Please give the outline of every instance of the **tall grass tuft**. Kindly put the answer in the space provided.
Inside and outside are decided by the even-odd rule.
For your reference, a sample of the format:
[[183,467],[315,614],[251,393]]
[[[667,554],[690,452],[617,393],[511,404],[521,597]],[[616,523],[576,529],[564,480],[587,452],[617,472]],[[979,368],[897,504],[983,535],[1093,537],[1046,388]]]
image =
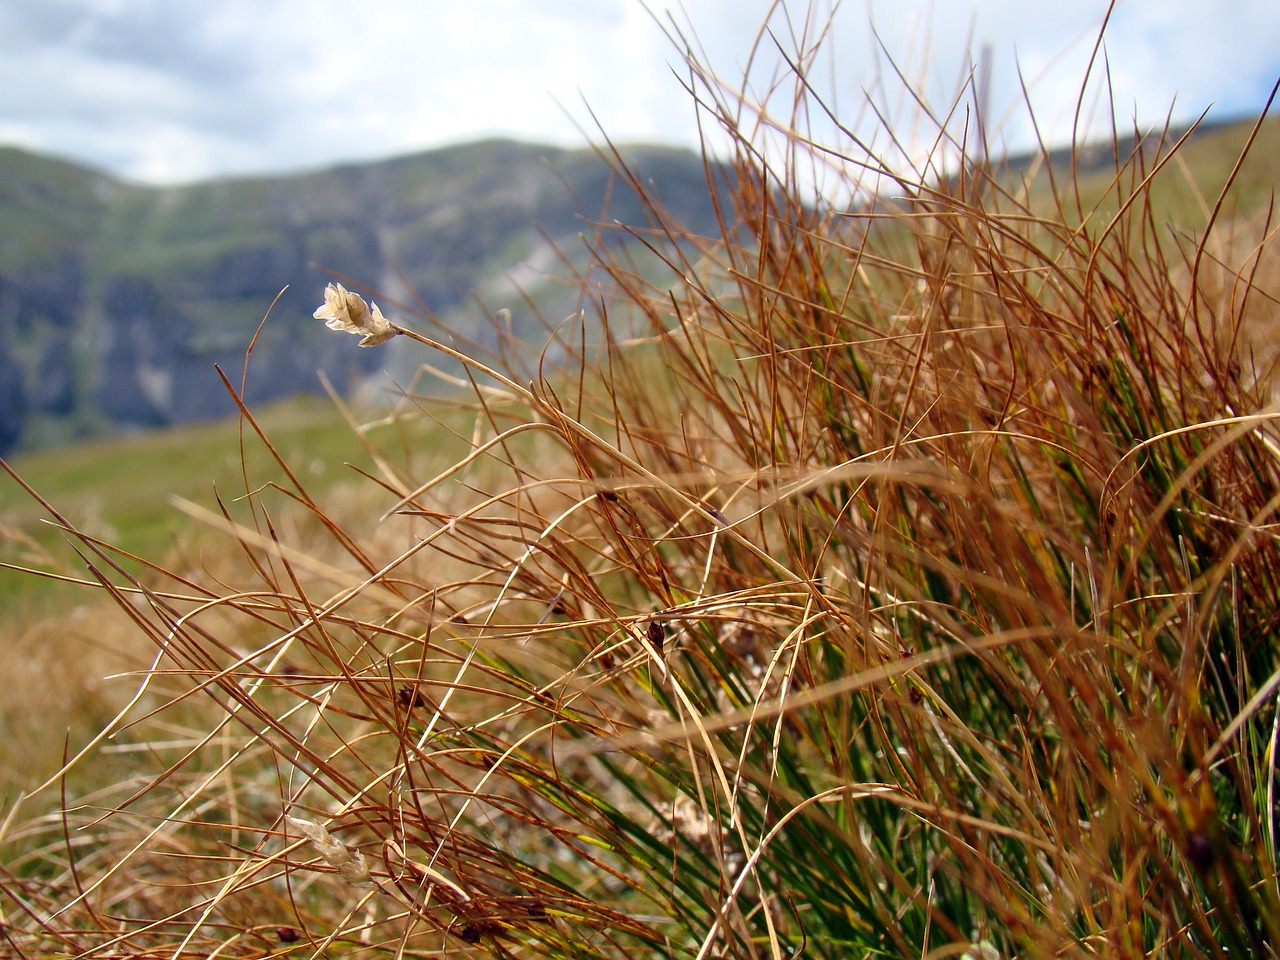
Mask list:
[[927,149],[915,157],[887,112],[874,138],[845,125],[810,83],[817,33],[800,35],[761,102],[793,105],[781,119],[748,110],[752,98],[708,73],[688,38],[672,29],[708,130],[708,185],[720,204],[722,236],[694,237],[615,153],[618,179],[647,199],[650,221],[595,238],[598,314],[567,323],[530,377],[384,317],[377,336],[417,340],[428,364],[461,363],[472,394],[446,417],[458,458],[385,443],[363,483],[320,504],[288,462],[198,518],[228,534],[214,577],[127,566],[100,540],[78,538],[91,572],[157,653],[134,705],[114,722],[113,736],[151,754],[154,775],[73,798],[48,818],[10,819],[1,895],[6,943],[21,956],[305,956],[1000,957],[1275,957],[1280,938],[1275,789],[1280,411],[1257,323],[1276,298],[1271,211],[1245,222],[1227,202],[1250,146],[1195,225],[1169,229],[1164,194],[1181,176],[1177,137],[1117,131],[1102,175],[1042,155],[1027,166],[1001,167],[956,103],[911,118]]

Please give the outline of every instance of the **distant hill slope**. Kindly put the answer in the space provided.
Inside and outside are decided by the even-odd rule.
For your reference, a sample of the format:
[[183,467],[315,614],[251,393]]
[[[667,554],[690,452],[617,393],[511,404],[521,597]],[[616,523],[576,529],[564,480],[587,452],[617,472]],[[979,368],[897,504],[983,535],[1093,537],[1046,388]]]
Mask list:
[[[536,334],[524,294],[554,323],[575,310],[578,292],[553,277],[567,272],[556,251],[582,257],[578,235],[601,220],[643,225],[645,217],[638,201],[596,153],[493,139],[390,160],[285,176],[221,180],[170,188],[141,187],[67,161],[0,147],[0,450],[212,418],[234,409],[212,368],[216,362],[237,380],[246,346],[277,292],[289,285],[254,349],[248,399],[255,403],[319,389],[319,368],[344,389],[388,368],[405,375],[422,354],[396,340],[381,350],[362,350],[310,319],[331,270],[405,303],[423,302],[444,325],[463,336],[484,338],[489,328],[473,294],[489,308],[512,307],[516,334]],[[703,160],[690,151],[640,146],[625,151],[629,163],[691,231],[717,235]],[[1253,121],[1233,120],[1202,124],[1187,143],[1179,161],[1195,178],[1170,198],[1167,215],[1192,222],[1226,181]],[[1234,191],[1244,210],[1265,204],[1274,187],[1280,120],[1268,120]],[[1111,190],[1114,153],[1127,157],[1135,141],[1122,137],[1118,143],[1082,147],[1074,161],[1082,193],[1089,203]],[[996,163],[999,178],[1048,185],[1041,156],[1010,157]],[[1048,156],[1055,176],[1069,176],[1073,161],[1070,150]]]
[[[354,340],[329,334],[310,318],[331,269],[395,296],[419,295],[436,315],[474,335],[484,319],[466,300],[478,290],[491,307],[515,307],[516,323],[526,318],[511,275],[556,321],[573,310],[575,293],[544,276],[558,270],[553,248],[581,249],[576,237],[601,217],[643,223],[639,205],[594,152],[489,140],[387,161],[280,177],[222,180],[166,189],[126,183],[86,167],[14,149],[0,148],[0,450],[219,416],[233,409],[212,368],[216,362],[236,378],[253,331],[282,287],[289,285],[254,349],[248,398],[256,402],[318,389],[317,369],[349,387],[387,364],[394,351],[354,349]],[[712,230],[713,216],[702,160],[690,151],[636,146],[627,158],[692,228]]]

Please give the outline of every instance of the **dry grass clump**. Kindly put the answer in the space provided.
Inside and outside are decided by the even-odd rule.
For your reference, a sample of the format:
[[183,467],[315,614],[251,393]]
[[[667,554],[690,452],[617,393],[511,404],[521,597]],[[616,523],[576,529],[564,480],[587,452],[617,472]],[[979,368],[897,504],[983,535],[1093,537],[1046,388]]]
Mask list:
[[[1051,195],[978,159],[943,116],[928,160],[888,159],[845,129],[821,146],[802,119],[823,114],[800,57],[792,63],[796,113],[784,123],[766,123],[690,58],[691,86],[732,147],[707,173],[723,206],[723,237],[690,238],[656,198],[635,237],[670,264],[674,285],[652,285],[612,242],[598,248],[613,293],[591,335],[531,383],[381,316],[377,336],[405,335],[464,364],[473,385],[471,453],[432,476],[414,475],[390,454],[339,523],[288,470],[224,512],[240,563],[222,582],[122,576],[105,546],[85,540],[96,573],[160,653],[148,680],[165,693],[123,735],[151,748],[162,774],[73,802],[57,818],[9,825],[27,852],[0,880],[6,942],[21,956],[488,955],[718,957],[1275,956],[1280,937],[1275,798],[1278,443],[1271,373],[1250,361],[1250,317],[1275,303],[1275,271],[1244,272],[1208,255],[1228,208],[1216,205],[1194,241],[1164,234],[1152,190],[1175,172],[1175,145],[1155,138],[1116,158],[1105,188],[1110,215],[1079,206],[1075,171],[1054,169]],[[807,185],[839,176],[850,207],[816,202]],[[309,545],[301,551],[274,519],[290,511]],[[1247,264],[1271,263],[1269,219]]]

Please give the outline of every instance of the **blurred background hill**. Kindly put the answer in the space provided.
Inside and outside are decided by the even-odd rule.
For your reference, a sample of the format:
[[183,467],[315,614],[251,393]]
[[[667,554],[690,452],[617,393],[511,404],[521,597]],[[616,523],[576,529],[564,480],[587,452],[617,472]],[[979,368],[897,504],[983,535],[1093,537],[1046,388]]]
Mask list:
[[[247,348],[265,314],[271,314],[254,346],[245,399],[253,405],[322,391],[319,370],[344,394],[368,384],[388,387],[387,372],[403,385],[413,378],[417,354],[398,341],[379,351],[357,350],[310,318],[329,278],[346,279],[392,314],[470,343],[493,344],[495,310],[511,308],[513,337],[536,343],[546,338],[541,325],[553,325],[587,307],[588,239],[601,230],[619,244],[631,236],[615,224],[643,230],[647,218],[634,191],[597,151],[489,139],[393,159],[280,176],[220,179],[179,186],[142,186],[66,160],[13,148],[0,148],[0,454],[218,418],[235,409],[213,366],[217,363],[238,384]],[[717,233],[707,168],[700,156],[680,148],[636,145],[623,149],[623,158],[645,187],[696,235]],[[1194,127],[1181,155],[1195,172],[1165,210],[1175,223],[1198,220],[1229,174],[1253,120],[1222,119]],[[1100,198],[1112,189],[1114,158],[1137,150],[1136,137],[1078,150],[1074,169],[1086,194]],[[1268,120],[1235,197],[1249,211],[1265,205],[1280,127]],[[1047,167],[1065,174],[1072,151],[1049,152],[993,160],[1002,182],[1047,185]],[[1141,140],[1148,155],[1188,132],[1178,127]],[[1250,331],[1269,362],[1274,331]]]
[[[175,187],[140,186],[72,162],[12,148],[0,149],[0,452],[214,418],[234,410],[213,366],[218,363],[238,382],[246,347],[277,294],[288,285],[254,347],[247,399],[255,404],[321,389],[316,371],[323,368],[339,390],[349,390],[395,363],[395,352],[355,350],[310,318],[331,275],[360,278],[388,312],[425,311],[459,337],[485,338],[491,326],[484,309],[512,308],[516,325],[559,321],[579,307],[574,258],[587,261],[580,236],[614,220],[634,225],[644,220],[633,191],[617,186],[606,162],[591,149],[572,150],[505,140],[487,140],[393,159],[284,176],[216,180]],[[627,161],[691,228],[711,230],[714,222],[702,158],[679,148],[638,146],[625,150]]]

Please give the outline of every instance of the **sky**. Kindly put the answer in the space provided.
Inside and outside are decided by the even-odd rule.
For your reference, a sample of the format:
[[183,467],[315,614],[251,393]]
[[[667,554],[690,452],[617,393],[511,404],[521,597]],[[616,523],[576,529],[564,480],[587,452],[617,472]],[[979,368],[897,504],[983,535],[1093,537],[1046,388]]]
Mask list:
[[[280,173],[403,154],[494,135],[575,147],[600,138],[696,145],[697,111],[682,84],[681,54],[663,27],[700,40],[703,60],[725,80],[741,81],[755,37],[767,19],[782,48],[792,55],[807,0],[789,0],[784,11],[765,0],[560,0],[25,0],[1,0],[0,142],[68,157],[144,183],[182,183],[210,177]],[[848,0],[816,5],[819,15],[831,14],[832,29],[812,74],[841,115],[858,116],[866,91],[899,110],[889,59],[944,110],[982,47],[992,51],[987,113],[1007,147],[1026,147],[1033,131],[1019,87],[1025,81],[1042,136],[1059,143],[1068,138],[1083,76],[1107,9],[1105,0]],[[1116,113],[1127,127],[1191,119],[1210,106],[1215,118],[1258,113],[1280,74],[1280,2],[1269,0],[1118,0],[1105,32],[1106,63]],[[756,94],[781,61],[770,43],[753,68]]]

